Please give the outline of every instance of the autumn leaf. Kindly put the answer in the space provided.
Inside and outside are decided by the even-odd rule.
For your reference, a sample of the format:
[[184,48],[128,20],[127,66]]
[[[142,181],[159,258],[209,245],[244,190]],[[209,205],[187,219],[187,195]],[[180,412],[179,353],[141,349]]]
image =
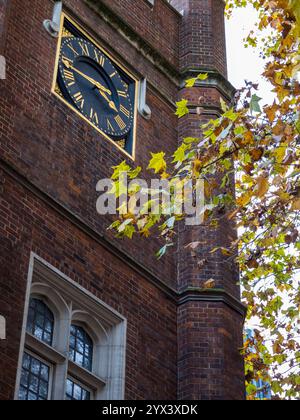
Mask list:
[[208,74],[207,73],[205,74],[200,74],[195,78],[188,79],[186,82],[186,87],[189,88],[194,87],[197,81],[203,81],[207,79],[208,78]]
[[257,187],[255,192],[256,192],[257,197],[262,198],[265,196],[269,189],[269,184],[268,179],[262,176],[258,178],[257,183]]
[[[300,301],[299,286],[300,246],[299,238],[300,182],[300,122],[299,118],[300,100],[300,84],[295,77],[300,68],[299,38],[300,34],[300,0],[225,0],[227,15],[236,7],[243,7],[251,4],[257,11],[257,27],[246,38],[245,44],[260,47],[260,54],[266,58],[263,76],[268,82],[275,99],[272,105],[261,106],[263,100],[258,96],[259,85],[250,81],[239,87],[231,100],[220,93],[221,99],[215,104],[214,98],[206,97],[207,109],[203,106],[194,112],[191,124],[186,118],[184,132],[190,127],[190,135],[180,140],[179,146],[172,157],[163,152],[152,154],[148,167],[171,184],[171,200],[167,207],[167,216],[162,214],[162,207],[154,200],[149,200],[138,213],[133,215],[134,208],[125,206],[119,220],[111,225],[111,229],[121,238],[130,238],[137,234],[147,238],[156,232],[165,243],[156,255],[160,259],[164,257],[178,235],[177,222],[184,219],[183,209],[175,208],[176,198],[182,205],[184,200],[175,194],[185,181],[196,183],[198,179],[204,180],[206,202],[203,211],[202,227],[203,241],[196,234],[191,236],[191,242],[184,246],[186,257],[192,260],[188,263],[199,271],[215,261],[218,265],[218,270],[240,269],[240,280],[243,291],[243,302],[248,308],[247,319],[259,326],[253,332],[253,337],[247,339],[241,352],[245,362],[248,399],[257,400],[257,388],[254,384],[260,379],[272,387],[273,398],[300,399],[300,368],[299,315]],[[140,168],[132,169],[125,161],[114,169],[113,178],[115,182],[112,192],[117,199],[123,188],[118,179],[120,172],[125,171],[132,180],[141,173]],[[189,113],[188,101],[183,99],[177,103],[176,114],[180,119]],[[194,88],[192,95],[196,102],[195,89],[207,75],[203,75],[188,80],[185,86]],[[238,236],[224,234],[223,227],[230,224],[238,226]],[[210,251],[210,243],[205,236],[206,231],[217,239],[219,246]],[[203,286],[208,289],[216,287],[216,280],[210,279]],[[210,101],[218,108],[217,115],[210,111]],[[133,184],[129,192],[133,197],[137,190]],[[150,213],[153,205],[157,210],[157,214]],[[265,32],[273,34],[265,37]],[[267,346],[264,340],[267,336]]]
[[293,211],[297,211],[300,210],[300,198],[298,198],[292,202],[291,210]]
[[237,202],[238,206],[243,207],[244,207],[249,204],[252,198],[253,194],[251,191],[247,191],[247,192],[243,194],[243,195],[238,198],[237,197]]
[[154,154],[155,153],[151,153],[152,159],[151,159],[149,164],[148,169],[153,169],[156,174],[159,173],[166,171],[167,165],[165,159],[165,155],[167,155],[163,152],[162,152]]
[[122,173],[126,173],[130,171],[131,169],[129,165],[128,165],[126,161],[123,161],[120,165],[112,167],[114,171],[112,176],[111,177],[112,180],[116,180],[120,178],[120,174]]
[[189,113],[188,105],[188,101],[184,99],[176,103],[177,110],[175,115],[179,116],[177,117],[180,118],[181,118]]
[[182,162],[185,160],[186,156],[186,151],[190,149],[190,146],[186,145],[188,144],[183,143],[176,151],[173,156],[174,158],[173,163]]

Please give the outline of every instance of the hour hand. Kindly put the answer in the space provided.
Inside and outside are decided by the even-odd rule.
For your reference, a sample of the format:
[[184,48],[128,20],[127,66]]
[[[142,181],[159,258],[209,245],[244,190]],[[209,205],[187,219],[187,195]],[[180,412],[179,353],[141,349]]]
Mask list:
[[114,102],[108,98],[106,94],[100,90],[99,91],[102,96],[108,103],[110,108],[117,112],[118,112],[118,110]]

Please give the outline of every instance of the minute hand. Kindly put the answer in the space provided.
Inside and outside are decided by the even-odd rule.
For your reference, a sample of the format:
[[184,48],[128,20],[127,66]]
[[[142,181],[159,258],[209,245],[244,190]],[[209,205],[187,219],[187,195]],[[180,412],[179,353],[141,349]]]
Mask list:
[[83,77],[100,90],[109,94],[110,95],[111,95],[111,91],[105,87],[100,83],[83,73],[82,72],[71,65],[70,64],[67,60],[64,60],[63,62],[66,67],[71,69]]

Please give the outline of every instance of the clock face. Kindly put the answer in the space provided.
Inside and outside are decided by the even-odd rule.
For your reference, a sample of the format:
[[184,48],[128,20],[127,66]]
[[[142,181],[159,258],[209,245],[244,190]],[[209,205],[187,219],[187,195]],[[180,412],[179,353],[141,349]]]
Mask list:
[[132,128],[134,121],[134,111],[128,90],[128,86],[123,80],[120,73],[107,56],[90,42],[82,38],[76,37],[66,37],[62,42],[59,60],[59,69],[58,76],[59,84],[63,94],[74,107],[97,128],[112,138],[120,139],[127,135]]

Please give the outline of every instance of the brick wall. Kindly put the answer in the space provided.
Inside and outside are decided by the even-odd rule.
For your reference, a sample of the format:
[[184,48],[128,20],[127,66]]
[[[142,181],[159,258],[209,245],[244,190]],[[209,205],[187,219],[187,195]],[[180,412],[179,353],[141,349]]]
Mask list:
[[176,303],[159,290],[98,244],[40,200],[37,196],[19,184],[11,177],[0,170],[1,187],[0,208],[1,221],[0,226],[0,267],[1,289],[0,302],[1,314],[7,318],[7,341],[0,341],[1,358],[0,363],[0,399],[12,399],[14,390],[27,280],[30,252],[34,252],[127,318],[128,322],[126,374],[126,399],[176,399],[176,393],[176,318]]
[[[95,188],[98,180],[110,176],[112,167],[124,160],[124,155],[73,112],[51,94],[51,88],[56,52],[57,41],[49,37],[42,27],[43,19],[52,15],[52,1],[33,0],[30,8],[21,0],[12,0],[12,10],[7,37],[6,52],[8,76],[4,85],[2,109],[0,118],[3,124],[0,155],[52,197],[62,203],[94,229],[113,240],[106,230],[111,221],[96,215],[95,210],[97,195]],[[171,98],[177,96],[177,87],[139,55],[138,51],[128,46],[128,42],[117,33],[80,0],[65,1],[67,9],[80,18],[88,28],[92,28],[95,36],[99,35],[106,45],[114,45],[117,54],[137,72],[148,76],[149,81],[162,87]],[[162,147],[169,153],[175,150],[177,143],[177,121],[175,116],[170,118],[173,111],[168,103],[150,91],[147,99],[153,112],[153,118],[149,123],[139,116],[137,138],[145,138],[143,142],[137,142],[136,164],[145,167],[151,151],[160,151]],[[150,270],[158,274],[171,285],[176,286],[176,264],[174,258],[167,258],[165,262],[157,262],[153,256],[159,247],[156,241],[146,241],[138,240],[130,243],[117,241],[117,245],[124,251],[130,251],[131,257],[136,258]]]
[[[30,251],[34,252],[120,312],[128,319],[128,340],[126,376],[126,398],[131,399],[243,399],[243,367],[238,351],[241,344],[242,310],[239,304],[238,271],[234,265],[224,266],[223,258],[217,254],[212,256],[209,251],[216,245],[225,245],[236,232],[234,227],[224,223],[219,230],[180,228],[178,248],[159,262],[154,256],[160,245],[157,240],[117,241],[105,230],[112,220],[97,216],[95,208],[97,197],[95,187],[98,180],[109,175],[112,167],[124,160],[124,155],[54,96],[51,92],[57,42],[47,34],[42,25],[43,20],[52,16],[53,1],[47,0],[32,0],[29,5],[21,0],[10,0],[10,13],[1,14],[6,1],[0,0],[0,22],[6,22],[3,36],[8,67],[7,81],[1,83],[0,127],[0,314],[7,317],[8,340],[0,342],[0,399],[12,399],[14,390]],[[199,121],[194,112],[180,123],[174,115],[174,102],[182,95],[188,95],[195,108],[202,95],[208,119],[218,112],[220,94],[225,94],[219,86],[198,86],[188,92],[179,89],[180,82],[186,77],[186,70],[217,72],[223,84],[226,71],[225,40],[223,18],[223,4],[221,0],[173,0],[172,5],[185,12],[183,17],[164,0],[156,0],[153,8],[145,0],[64,0],[65,11],[138,77],[148,77],[147,101],[153,113],[150,122],[138,116],[136,164],[146,167],[150,152],[165,151],[171,155],[182,136],[198,134]],[[198,256],[208,261],[200,270],[194,256],[183,248],[188,242],[205,239]],[[214,277],[217,289],[209,299],[201,291],[203,281]]]

